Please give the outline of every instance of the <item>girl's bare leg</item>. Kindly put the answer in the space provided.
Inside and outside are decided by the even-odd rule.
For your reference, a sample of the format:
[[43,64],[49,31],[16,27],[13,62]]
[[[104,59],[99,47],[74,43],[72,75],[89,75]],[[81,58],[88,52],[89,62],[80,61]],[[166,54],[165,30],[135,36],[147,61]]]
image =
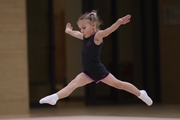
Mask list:
[[131,93],[135,95],[143,101],[148,105],[150,105],[148,106],[152,105],[152,101],[153,102],[149,96],[147,95],[146,91],[142,90],[141,91],[136,87],[132,84],[127,82],[124,82],[115,78],[112,74],[109,74],[106,78],[102,80],[102,82],[113,87],[118,88],[116,89],[121,89]]
[[39,101],[41,104],[46,103],[53,105],[55,105],[58,100],[64,98],[68,96],[77,88],[83,86],[92,82],[92,80],[83,73],[80,73],[80,74],[76,76],[76,78],[71,81],[67,86],[57,92],[57,93],[47,96],[43,98]]

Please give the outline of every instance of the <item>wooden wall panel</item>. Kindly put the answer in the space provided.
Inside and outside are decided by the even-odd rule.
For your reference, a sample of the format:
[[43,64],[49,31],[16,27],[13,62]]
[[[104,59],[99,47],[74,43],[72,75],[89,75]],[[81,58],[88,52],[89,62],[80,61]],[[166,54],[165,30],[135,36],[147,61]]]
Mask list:
[[28,113],[29,111],[29,103],[28,82],[28,76],[27,55],[27,49],[26,18],[26,5],[25,0],[0,0],[0,54],[0,106],[0,115],[5,114],[15,114]]
[[180,46],[179,48],[180,42],[180,38],[179,34],[180,28],[180,24],[177,24],[165,23],[166,20],[164,16],[164,13],[168,14],[167,11],[165,12],[163,7],[170,6],[175,10],[174,12],[170,10],[169,9],[170,15],[169,13],[170,16],[174,14],[175,15],[174,18],[170,18],[173,20],[180,20],[180,17],[176,17],[180,15],[180,10],[179,12],[178,6],[180,6],[180,1],[178,0],[159,0],[159,22],[160,40],[160,51],[161,79],[161,86],[162,98],[162,102],[168,104],[166,103],[175,104],[180,103],[180,97],[177,92],[179,91],[179,87],[180,81],[179,82],[180,76],[179,77],[180,65],[180,55],[179,57],[180,50]]

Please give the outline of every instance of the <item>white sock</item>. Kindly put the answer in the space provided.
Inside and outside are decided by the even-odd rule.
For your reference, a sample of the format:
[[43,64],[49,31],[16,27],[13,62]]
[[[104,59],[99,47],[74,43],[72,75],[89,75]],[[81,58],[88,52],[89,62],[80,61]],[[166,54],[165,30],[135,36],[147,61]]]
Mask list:
[[140,94],[141,93],[139,97],[137,98],[139,98],[143,101],[149,106],[151,106],[153,103],[152,99],[148,96],[145,90],[140,90]]
[[47,103],[51,105],[55,105],[58,100],[59,99],[57,94],[51,94],[53,95],[49,95],[43,98],[39,101],[40,104]]

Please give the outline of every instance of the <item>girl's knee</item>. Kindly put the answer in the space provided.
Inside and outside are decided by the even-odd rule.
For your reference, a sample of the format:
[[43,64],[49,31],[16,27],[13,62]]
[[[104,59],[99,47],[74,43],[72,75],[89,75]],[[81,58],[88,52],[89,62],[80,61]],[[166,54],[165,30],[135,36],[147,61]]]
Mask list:
[[75,88],[73,89],[77,88],[77,82],[74,80],[73,80],[67,85],[70,87]]
[[124,87],[124,83],[125,82],[119,81],[113,85],[115,86],[115,87],[119,89],[123,89]]
[[68,84],[72,87],[75,88],[81,87],[81,84],[79,80],[75,79],[73,80]]

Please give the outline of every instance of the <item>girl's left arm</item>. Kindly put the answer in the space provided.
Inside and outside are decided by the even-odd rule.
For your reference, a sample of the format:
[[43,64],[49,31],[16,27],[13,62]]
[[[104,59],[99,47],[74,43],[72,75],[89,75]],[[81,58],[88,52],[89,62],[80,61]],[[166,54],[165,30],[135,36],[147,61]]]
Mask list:
[[131,15],[127,15],[123,17],[118,19],[116,22],[109,27],[104,30],[101,30],[98,32],[96,37],[98,37],[96,38],[100,40],[105,37],[106,37],[117,29],[119,26],[127,23],[130,22]]

